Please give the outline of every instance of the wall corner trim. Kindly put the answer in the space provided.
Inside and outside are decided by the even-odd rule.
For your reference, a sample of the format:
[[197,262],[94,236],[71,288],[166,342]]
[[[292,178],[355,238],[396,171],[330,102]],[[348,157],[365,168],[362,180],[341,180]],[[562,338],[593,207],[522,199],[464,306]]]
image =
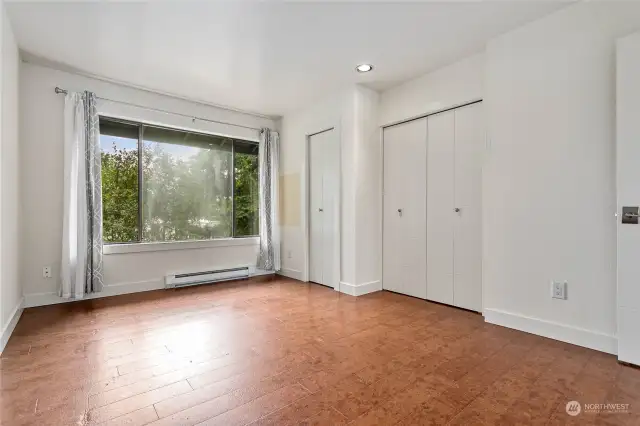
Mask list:
[[0,354],[2,354],[24,310],[25,301],[25,297],[23,296],[18,303],[14,309],[10,317],[8,324],[4,327],[0,336]]
[[616,336],[571,326],[564,324],[553,322],[495,309],[484,309],[485,322],[530,333],[576,345],[615,355],[617,354],[617,340]]
[[285,268],[281,268],[280,270],[275,273],[279,275],[297,280],[302,281],[304,281],[302,275],[303,275],[301,271],[296,269]]
[[369,282],[356,285],[341,281],[340,284],[340,292],[353,296],[359,296],[379,291],[382,291],[382,284],[380,280],[377,280]]

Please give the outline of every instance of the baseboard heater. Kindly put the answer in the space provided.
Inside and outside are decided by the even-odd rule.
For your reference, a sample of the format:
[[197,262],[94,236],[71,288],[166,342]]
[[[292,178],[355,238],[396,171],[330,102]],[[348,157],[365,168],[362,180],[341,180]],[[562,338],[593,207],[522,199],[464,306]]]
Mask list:
[[249,277],[251,268],[247,266],[240,267],[212,270],[183,273],[178,273],[165,276],[165,288],[177,288],[233,280],[244,279]]

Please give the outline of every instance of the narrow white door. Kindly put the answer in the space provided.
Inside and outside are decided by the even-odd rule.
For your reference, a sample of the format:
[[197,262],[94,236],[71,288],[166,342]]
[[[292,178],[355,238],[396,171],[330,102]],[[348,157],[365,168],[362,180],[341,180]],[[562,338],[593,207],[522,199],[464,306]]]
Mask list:
[[336,276],[335,269],[337,251],[335,245],[337,241],[335,227],[338,219],[339,175],[339,145],[335,130],[331,129],[309,137],[309,280],[314,282],[332,287],[336,286]]
[[626,214],[630,215],[629,220],[634,223],[637,210],[624,207],[640,207],[640,45],[640,32],[617,41],[617,90],[616,99],[617,141],[616,145],[617,165],[617,210],[618,214],[617,239],[617,326],[618,357],[620,361],[640,365],[640,224],[630,223],[622,223]]
[[384,151],[383,264],[383,288],[416,297],[426,298],[426,178],[427,162],[426,157],[427,119],[421,119],[385,128],[383,136]]
[[453,236],[454,256],[453,260],[454,272],[453,305],[476,311],[482,310],[482,170],[483,155],[486,147],[482,102],[455,109],[455,170],[454,189],[455,199]]
[[427,299],[448,304],[454,304],[453,263],[454,249],[453,244],[454,198],[454,111],[443,112],[428,117],[428,134],[427,203]]

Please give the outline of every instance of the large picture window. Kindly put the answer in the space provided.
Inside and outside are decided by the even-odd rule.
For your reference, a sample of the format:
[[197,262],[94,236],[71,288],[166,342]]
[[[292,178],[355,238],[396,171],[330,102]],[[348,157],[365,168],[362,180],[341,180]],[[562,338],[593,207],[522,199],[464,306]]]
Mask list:
[[200,240],[258,235],[258,144],[253,142],[128,122],[100,117],[100,140],[102,152],[103,232],[104,243],[158,242]]

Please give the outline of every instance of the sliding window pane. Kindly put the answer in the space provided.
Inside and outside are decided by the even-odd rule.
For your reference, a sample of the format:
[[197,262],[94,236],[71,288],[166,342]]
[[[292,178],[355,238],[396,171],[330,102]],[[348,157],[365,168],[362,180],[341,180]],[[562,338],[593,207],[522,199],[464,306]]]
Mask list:
[[134,242],[138,240],[138,126],[100,118],[100,135],[102,170],[103,222],[103,238],[106,243]]
[[234,186],[235,196],[235,236],[240,237],[258,235],[259,224],[258,205],[259,200],[258,195],[258,144],[236,141],[235,144],[235,182]]
[[232,182],[231,172],[232,162],[231,139],[149,126],[143,126],[143,242],[201,240],[232,237]]

